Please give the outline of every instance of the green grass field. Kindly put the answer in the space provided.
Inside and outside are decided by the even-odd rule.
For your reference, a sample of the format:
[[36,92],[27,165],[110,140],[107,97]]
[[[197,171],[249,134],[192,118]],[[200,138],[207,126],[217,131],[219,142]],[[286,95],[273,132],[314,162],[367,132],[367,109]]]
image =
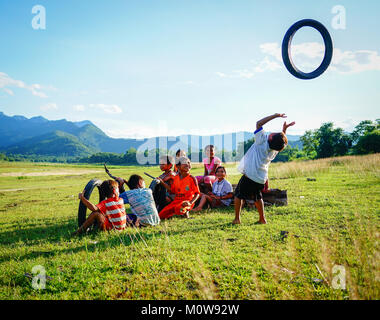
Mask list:
[[[240,226],[232,226],[233,208],[216,211],[207,210],[193,215],[194,219],[175,218],[162,222],[160,226],[141,229],[129,229],[123,232],[95,233],[76,238],[69,237],[77,227],[78,194],[91,178],[107,179],[101,166],[18,163],[0,162],[0,299],[340,299],[380,299],[380,154],[362,157],[347,157],[305,162],[272,164],[270,170],[270,187],[288,190],[288,206],[266,208],[268,225],[254,225],[258,217],[257,211],[244,209]],[[32,268],[37,265],[43,266],[48,277],[45,289],[37,290],[32,287]],[[129,167],[110,167],[113,174],[126,177],[133,173],[147,172],[158,176],[159,168]],[[236,184],[240,176],[236,170],[236,165],[228,165],[228,179]],[[345,274],[339,273],[345,281],[337,284],[338,274],[333,274],[334,266],[344,266]],[[201,174],[202,170],[199,166],[191,170],[193,175]],[[281,231],[289,231],[288,238],[281,237]],[[317,181],[306,181],[314,177]],[[151,181],[146,177],[147,185]],[[345,284],[344,290],[339,284]]]

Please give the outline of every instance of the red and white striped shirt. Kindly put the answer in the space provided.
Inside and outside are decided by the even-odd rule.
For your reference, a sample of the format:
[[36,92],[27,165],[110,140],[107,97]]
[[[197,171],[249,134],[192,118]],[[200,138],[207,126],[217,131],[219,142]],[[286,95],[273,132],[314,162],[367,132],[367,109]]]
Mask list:
[[121,198],[112,197],[105,200],[99,203],[97,206],[100,212],[104,214],[112,225],[114,229],[121,230],[125,228],[126,226],[126,215],[124,203],[123,199]]

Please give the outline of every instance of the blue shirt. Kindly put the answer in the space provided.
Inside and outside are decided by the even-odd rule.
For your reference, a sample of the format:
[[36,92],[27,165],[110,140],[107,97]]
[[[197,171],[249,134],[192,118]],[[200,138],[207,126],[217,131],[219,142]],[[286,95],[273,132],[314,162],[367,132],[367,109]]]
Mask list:
[[[228,194],[229,193],[233,192],[232,184],[225,179],[221,180],[223,181],[216,180],[213,184],[212,189],[213,194],[214,194],[217,196],[224,196]],[[224,199],[226,200],[221,200],[221,201],[224,205],[229,206],[231,203],[232,199]]]
[[159,224],[160,220],[155,204],[152,192],[152,190],[147,188],[138,188],[140,189],[135,189],[123,192],[120,196],[124,201],[125,204],[130,204],[132,212],[141,220],[142,224],[150,225],[154,226]]

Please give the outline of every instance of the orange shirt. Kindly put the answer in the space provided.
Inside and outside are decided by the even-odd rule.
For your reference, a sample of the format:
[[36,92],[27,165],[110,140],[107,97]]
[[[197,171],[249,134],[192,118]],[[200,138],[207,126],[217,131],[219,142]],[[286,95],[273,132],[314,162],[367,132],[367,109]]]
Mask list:
[[178,174],[173,178],[171,186],[171,193],[175,194],[175,201],[179,200],[182,201],[189,201],[193,198],[195,194],[200,194],[200,192],[197,181],[192,175],[189,175],[182,179],[180,179],[180,175]]

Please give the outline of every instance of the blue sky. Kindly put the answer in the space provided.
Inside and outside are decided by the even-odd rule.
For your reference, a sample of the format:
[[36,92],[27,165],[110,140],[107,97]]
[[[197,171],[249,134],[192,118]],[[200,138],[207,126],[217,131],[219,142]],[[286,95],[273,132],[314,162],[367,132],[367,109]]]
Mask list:
[[[253,131],[257,119],[276,112],[284,112],[298,125],[288,130],[288,134],[302,134],[305,130],[317,128],[324,122],[331,121],[349,131],[361,120],[379,118],[380,48],[380,2],[371,0],[357,1],[299,1],[195,0],[163,1],[159,0],[119,1],[82,0],[78,1],[0,0],[0,37],[2,44],[0,52],[0,110],[8,115],[43,116],[49,119],[90,120],[111,136],[140,138],[160,135],[201,134],[216,134],[244,130]],[[291,76],[284,67],[279,55],[280,45],[287,30],[294,22],[306,18],[312,18],[320,21],[328,28],[333,38],[335,50],[333,62],[328,71],[313,81],[301,81]],[[318,33],[305,27],[295,35],[293,51],[295,63],[307,71],[322,60],[323,49],[322,40]],[[46,8],[46,30],[32,29],[32,7],[40,4]],[[333,29],[332,22],[335,15],[330,12],[336,4],[344,6],[346,13],[346,29]],[[279,119],[268,125],[268,130],[279,130],[282,124]]]

